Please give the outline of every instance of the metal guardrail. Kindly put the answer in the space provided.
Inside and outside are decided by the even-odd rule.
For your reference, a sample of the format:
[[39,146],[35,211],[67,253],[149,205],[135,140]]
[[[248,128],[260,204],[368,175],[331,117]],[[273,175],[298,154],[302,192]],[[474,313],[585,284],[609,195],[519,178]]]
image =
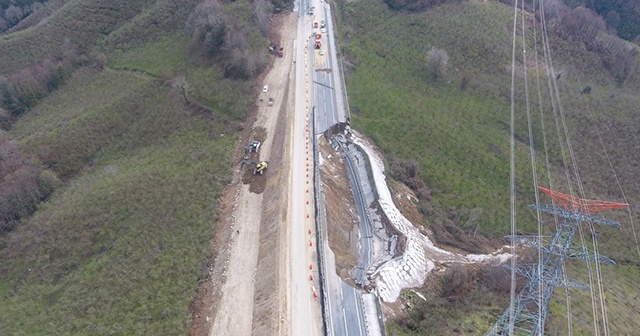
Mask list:
[[[343,143],[336,139],[336,141],[345,158],[346,164],[347,162],[346,168],[352,173],[348,175],[353,175],[355,179],[354,183],[358,193],[363,203],[363,209],[366,225],[371,226],[372,220],[366,204],[364,198],[364,193],[362,187],[362,180],[358,170],[354,165],[348,149],[344,147]],[[361,284],[364,283],[364,277],[366,273],[365,267],[371,266],[369,265],[363,265],[363,274],[361,279],[355,279],[357,283]],[[372,251],[368,249],[368,260],[370,264],[372,257]],[[355,143],[350,145],[355,146],[356,150],[360,151]],[[374,230],[371,229],[370,231],[372,234]],[[367,159],[366,154],[363,158]],[[367,164],[369,164],[367,160]]]
[[[386,332],[383,317],[382,319],[382,314],[378,315],[377,313],[377,318],[380,328],[381,336],[386,336]],[[380,301],[381,300],[379,296],[377,295],[374,297],[376,298],[375,302],[376,306],[376,311],[378,312],[382,312],[382,309]]]
[[[343,59],[338,37],[337,30],[337,22],[334,15],[332,15],[331,20],[334,34],[333,32],[334,41],[332,41],[336,51],[336,58],[339,60],[336,65],[339,70],[343,89],[342,94],[344,99],[343,103],[346,114],[345,116],[347,124],[350,124],[350,117],[351,117],[346,86],[346,81],[344,73],[344,68]],[[334,12],[338,10],[335,6],[333,1],[327,4],[331,7],[331,11]]]
[[371,333],[368,320],[367,321],[367,316],[365,307],[364,296],[362,295],[360,295],[360,303],[363,308],[362,310],[363,314],[362,313],[364,325],[366,332],[367,335],[370,335]]
[[313,106],[311,116],[313,125],[311,130],[312,138],[314,161],[314,168],[313,181],[315,190],[314,195],[314,200],[316,239],[316,245],[318,256],[318,269],[319,279],[320,301],[322,308],[322,322],[324,335],[331,336],[332,331],[328,324],[328,320],[330,315],[330,308],[328,304],[328,293],[325,284],[326,279],[325,272],[324,247],[325,235],[324,228],[326,225],[323,214],[324,212],[324,205],[321,212],[320,204],[324,204],[320,199],[322,191],[319,175],[319,151],[315,132],[316,128],[315,109]]

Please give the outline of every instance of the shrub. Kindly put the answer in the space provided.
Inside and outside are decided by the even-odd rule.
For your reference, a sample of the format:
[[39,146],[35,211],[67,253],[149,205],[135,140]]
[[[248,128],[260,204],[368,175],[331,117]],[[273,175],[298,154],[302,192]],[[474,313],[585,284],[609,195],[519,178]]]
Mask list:
[[253,0],[253,6],[254,10],[253,14],[257,25],[263,35],[268,36],[270,31],[270,21],[271,15],[273,11],[273,4],[268,0]]
[[21,21],[32,13],[36,12],[44,7],[41,2],[35,2],[32,0],[14,0],[10,1],[0,1],[0,32],[4,31],[16,25]]
[[49,170],[43,170],[42,166],[34,161],[26,159],[17,144],[0,133],[0,236],[13,228],[21,219],[34,213],[38,204],[49,196],[58,188],[62,186],[62,182],[55,173]]
[[216,55],[222,51],[222,47],[225,42],[225,37],[227,30],[227,20],[224,11],[223,5],[217,0],[208,0],[196,6],[189,16],[185,24],[185,28],[188,34],[192,35],[192,44],[201,50],[203,54],[210,57]]
[[448,63],[449,57],[446,51],[442,49],[434,47],[428,51],[427,55],[429,67],[434,78],[436,80],[443,78],[446,74]]
[[44,198],[48,197],[50,195],[57,189],[61,187],[63,183],[53,171],[46,169],[41,171],[39,175],[37,181]]
[[457,263],[450,266],[444,276],[444,282],[443,291],[441,296],[451,302],[456,302],[465,301],[468,295],[473,289],[473,283],[469,280],[471,280],[469,272],[465,266]]
[[26,68],[8,78],[0,77],[0,92],[1,98],[0,105],[10,112],[15,117],[19,116],[40,102],[46,95],[62,86],[71,73],[74,69],[74,65],[84,65],[84,55],[79,54],[74,47],[69,47],[65,53],[65,58],[59,59],[52,57],[47,58],[41,63],[29,68]]

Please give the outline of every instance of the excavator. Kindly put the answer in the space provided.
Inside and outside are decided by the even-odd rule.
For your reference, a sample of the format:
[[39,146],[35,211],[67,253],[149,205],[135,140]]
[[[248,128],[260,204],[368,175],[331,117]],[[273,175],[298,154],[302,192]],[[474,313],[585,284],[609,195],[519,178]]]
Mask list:
[[245,146],[245,151],[243,160],[241,164],[240,170],[242,170],[245,165],[250,165],[254,166],[253,175],[262,175],[266,169],[269,164],[265,161],[256,162],[249,159],[251,153],[257,153],[261,144],[261,142],[257,140],[253,140],[249,145]]
[[265,161],[261,161],[257,163],[255,161],[247,160],[249,159],[244,159],[241,164],[240,170],[242,170],[245,165],[250,165],[254,166],[254,169],[253,174],[256,175],[262,175],[266,169],[268,165],[269,164]]
[[258,150],[261,144],[261,142],[257,140],[255,140],[250,144],[245,147],[245,159],[248,159],[248,155],[251,153],[259,152],[258,151]]

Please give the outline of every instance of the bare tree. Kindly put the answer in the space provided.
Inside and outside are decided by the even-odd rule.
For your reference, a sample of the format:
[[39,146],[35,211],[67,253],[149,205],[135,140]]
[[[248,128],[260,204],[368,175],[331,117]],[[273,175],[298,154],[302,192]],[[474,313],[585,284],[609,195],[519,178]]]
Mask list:
[[246,36],[242,31],[236,31],[228,35],[229,37],[226,43],[227,49],[225,54],[226,56],[224,68],[225,68],[225,77],[233,78],[246,79],[252,78],[258,74],[262,69],[266,61],[265,55],[260,53],[251,53]]
[[427,55],[429,67],[431,70],[435,80],[437,80],[445,76],[447,69],[449,57],[446,51],[442,49],[435,47],[428,51]]
[[11,141],[2,134],[0,134],[0,235],[4,234],[3,230],[9,230],[13,228],[21,218],[32,214],[35,210],[37,205],[43,197],[43,193],[38,183],[37,178],[42,169],[31,161],[24,158],[20,149],[15,141]]
[[183,98],[186,104],[190,104],[190,101],[187,95],[187,91],[188,92],[190,88],[188,83],[184,75],[176,76],[173,80],[173,86],[177,91]]
[[546,0],[543,8],[540,9],[544,11],[545,18],[548,20],[559,16],[562,17],[572,10],[561,0]]
[[103,53],[99,53],[99,54],[95,56],[94,64],[97,69],[102,70],[106,67],[107,63],[107,58],[105,54]]
[[45,7],[44,6],[41,2],[34,2],[30,7],[30,12],[35,12]]
[[623,52],[615,53],[605,53],[601,55],[601,59],[605,67],[620,85],[624,85],[634,74],[637,66],[637,51],[634,49]]
[[21,8],[13,5],[10,5],[5,11],[5,18],[9,26],[13,26],[23,18],[23,12]]
[[38,184],[41,191],[43,195],[43,197],[47,197],[53,193],[57,189],[64,185],[63,183],[53,171],[46,169],[40,172],[37,179]]
[[193,34],[198,27],[200,27],[213,24],[216,25],[223,22],[224,20],[223,4],[218,0],[207,0],[202,3],[198,4],[189,15],[185,25],[185,29],[189,34]]
[[192,37],[192,43],[197,46],[208,56],[214,56],[220,52],[225,41],[226,31],[226,20],[222,4],[217,0],[208,0],[196,6],[189,16],[185,24],[185,29]]
[[271,15],[273,11],[273,4],[268,0],[253,0],[254,10],[254,16],[258,27],[264,36],[268,36],[270,29],[270,21]]
[[562,21],[562,28],[565,35],[568,35],[579,41],[583,42],[587,47],[592,46],[599,32],[606,30],[606,24],[600,16],[592,10],[581,6],[580,6],[563,16]]
[[605,19],[608,29],[615,33],[617,29],[620,22],[620,15],[614,10],[612,10],[607,13]]

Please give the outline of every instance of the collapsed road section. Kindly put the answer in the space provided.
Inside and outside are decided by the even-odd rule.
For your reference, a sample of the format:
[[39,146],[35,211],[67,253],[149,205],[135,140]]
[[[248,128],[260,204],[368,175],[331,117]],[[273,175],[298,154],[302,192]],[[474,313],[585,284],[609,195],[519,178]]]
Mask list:
[[[387,185],[382,156],[371,142],[350,129],[346,124],[335,124],[318,141],[332,144],[319,147],[321,152],[318,159],[321,173],[323,201],[327,206],[320,207],[328,235],[329,247],[323,254],[326,259],[326,297],[325,315],[330,335],[379,335],[384,330],[380,302],[395,302],[403,289],[422,287],[429,272],[453,263],[483,263],[500,264],[508,260],[512,255],[500,251],[484,255],[464,255],[447,251],[438,247],[405,217],[396,206]],[[353,320],[362,325],[358,332],[350,331]]]
[[[360,220],[359,266],[351,273],[357,286],[369,291],[374,290],[383,301],[393,303],[403,288],[419,287],[424,283],[427,272],[435,267],[434,262],[426,258],[423,246],[425,237],[404,217],[394,205],[383,174],[379,176],[380,161],[373,151],[369,149],[370,145],[359,139],[353,131],[345,134],[339,134],[332,137],[332,145],[343,154]],[[445,261],[455,261],[452,253],[437,248],[431,244],[433,251],[438,254],[437,258],[429,258]]]

